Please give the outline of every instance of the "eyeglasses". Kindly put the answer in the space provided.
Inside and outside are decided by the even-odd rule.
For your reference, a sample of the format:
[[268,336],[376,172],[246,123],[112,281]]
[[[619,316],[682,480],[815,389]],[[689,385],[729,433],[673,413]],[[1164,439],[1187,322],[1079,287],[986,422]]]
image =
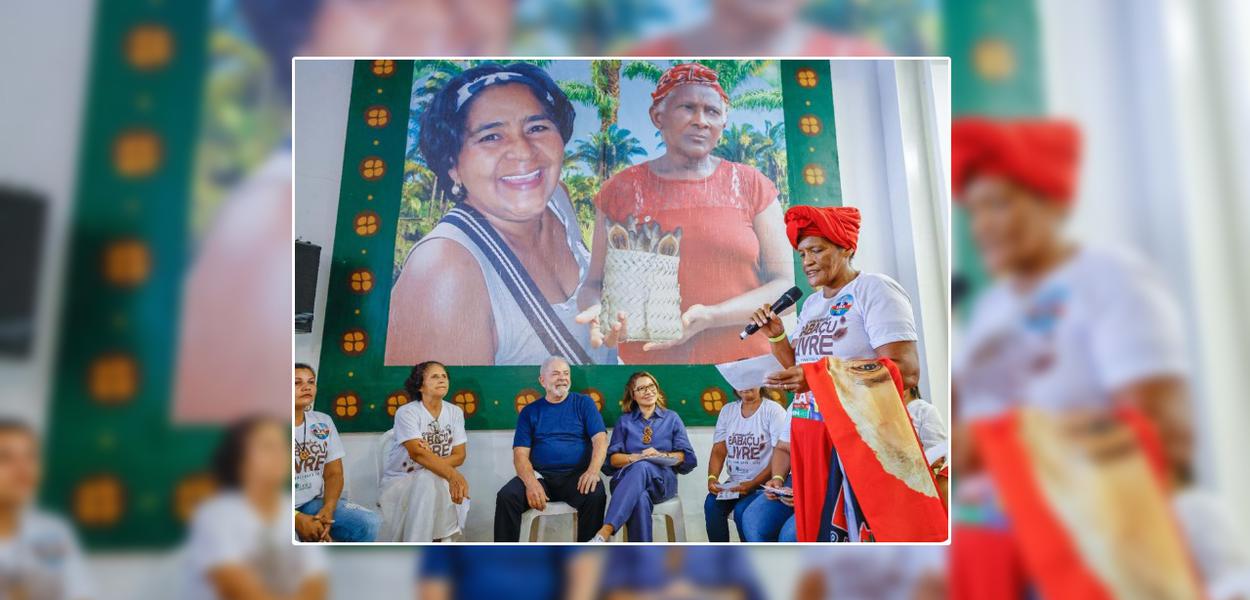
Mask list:
[[635,394],[640,394],[650,392],[654,392],[658,390],[658,386],[653,383],[647,385],[635,388],[634,391]]

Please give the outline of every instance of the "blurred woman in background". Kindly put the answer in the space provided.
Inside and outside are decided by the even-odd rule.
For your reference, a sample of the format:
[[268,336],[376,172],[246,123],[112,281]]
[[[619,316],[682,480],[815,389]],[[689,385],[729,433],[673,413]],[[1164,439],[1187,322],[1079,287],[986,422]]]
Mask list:
[[200,505],[191,519],[185,551],[189,572],[185,597],[191,600],[282,597],[303,600],[316,600],[326,597],[326,558],[320,546],[294,546],[292,536],[293,502],[289,494],[291,439],[286,432],[286,423],[267,417],[253,417],[237,422],[226,430],[213,457],[212,467],[220,492]]

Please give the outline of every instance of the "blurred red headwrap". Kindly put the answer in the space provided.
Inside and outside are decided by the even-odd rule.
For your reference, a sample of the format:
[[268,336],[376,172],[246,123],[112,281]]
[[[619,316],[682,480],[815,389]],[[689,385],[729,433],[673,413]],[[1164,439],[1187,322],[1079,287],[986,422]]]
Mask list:
[[970,181],[979,173],[1000,175],[1053,201],[1067,203],[1073,199],[1080,159],[1081,132],[1072,122],[1057,120],[994,120],[976,117],[955,119],[952,125],[952,172],[954,191],[958,200]]
[[655,90],[651,95],[653,100],[652,107],[657,104],[674,89],[679,85],[688,84],[704,85],[713,88],[724,100],[727,108],[729,104],[729,97],[719,83],[719,75],[712,69],[696,63],[687,63],[674,66],[667,70],[661,77]]
[[784,217],[787,235],[792,246],[796,248],[801,238],[813,235],[820,236],[841,247],[854,251],[857,247],[861,219],[859,209],[852,207],[817,207],[800,205],[789,208]]

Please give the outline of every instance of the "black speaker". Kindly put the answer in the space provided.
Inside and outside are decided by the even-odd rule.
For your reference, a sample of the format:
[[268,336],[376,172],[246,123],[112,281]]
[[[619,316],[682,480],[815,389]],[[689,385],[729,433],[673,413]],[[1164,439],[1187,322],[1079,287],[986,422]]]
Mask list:
[[308,333],[312,331],[320,254],[321,250],[320,246],[304,241],[295,241],[295,283],[294,287],[295,329],[296,333]]
[[39,194],[0,184],[0,291],[0,352],[0,356],[25,357],[30,354],[33,344],[37,287],[42,260],[47,214],[46,199]]

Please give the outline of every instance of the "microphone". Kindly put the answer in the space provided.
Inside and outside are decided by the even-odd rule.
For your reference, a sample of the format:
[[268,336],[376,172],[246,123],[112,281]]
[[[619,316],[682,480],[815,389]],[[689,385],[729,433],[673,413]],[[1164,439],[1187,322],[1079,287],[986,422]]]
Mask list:
[[[796,286],[788,290],[771,305],[771,309],[775,314],[779,314],[794,305],[802,295],[802,290]],[[749,336],[757,332],[760,328],[754,323],[749,323],[740,334],[740,339],[744,340]]]

